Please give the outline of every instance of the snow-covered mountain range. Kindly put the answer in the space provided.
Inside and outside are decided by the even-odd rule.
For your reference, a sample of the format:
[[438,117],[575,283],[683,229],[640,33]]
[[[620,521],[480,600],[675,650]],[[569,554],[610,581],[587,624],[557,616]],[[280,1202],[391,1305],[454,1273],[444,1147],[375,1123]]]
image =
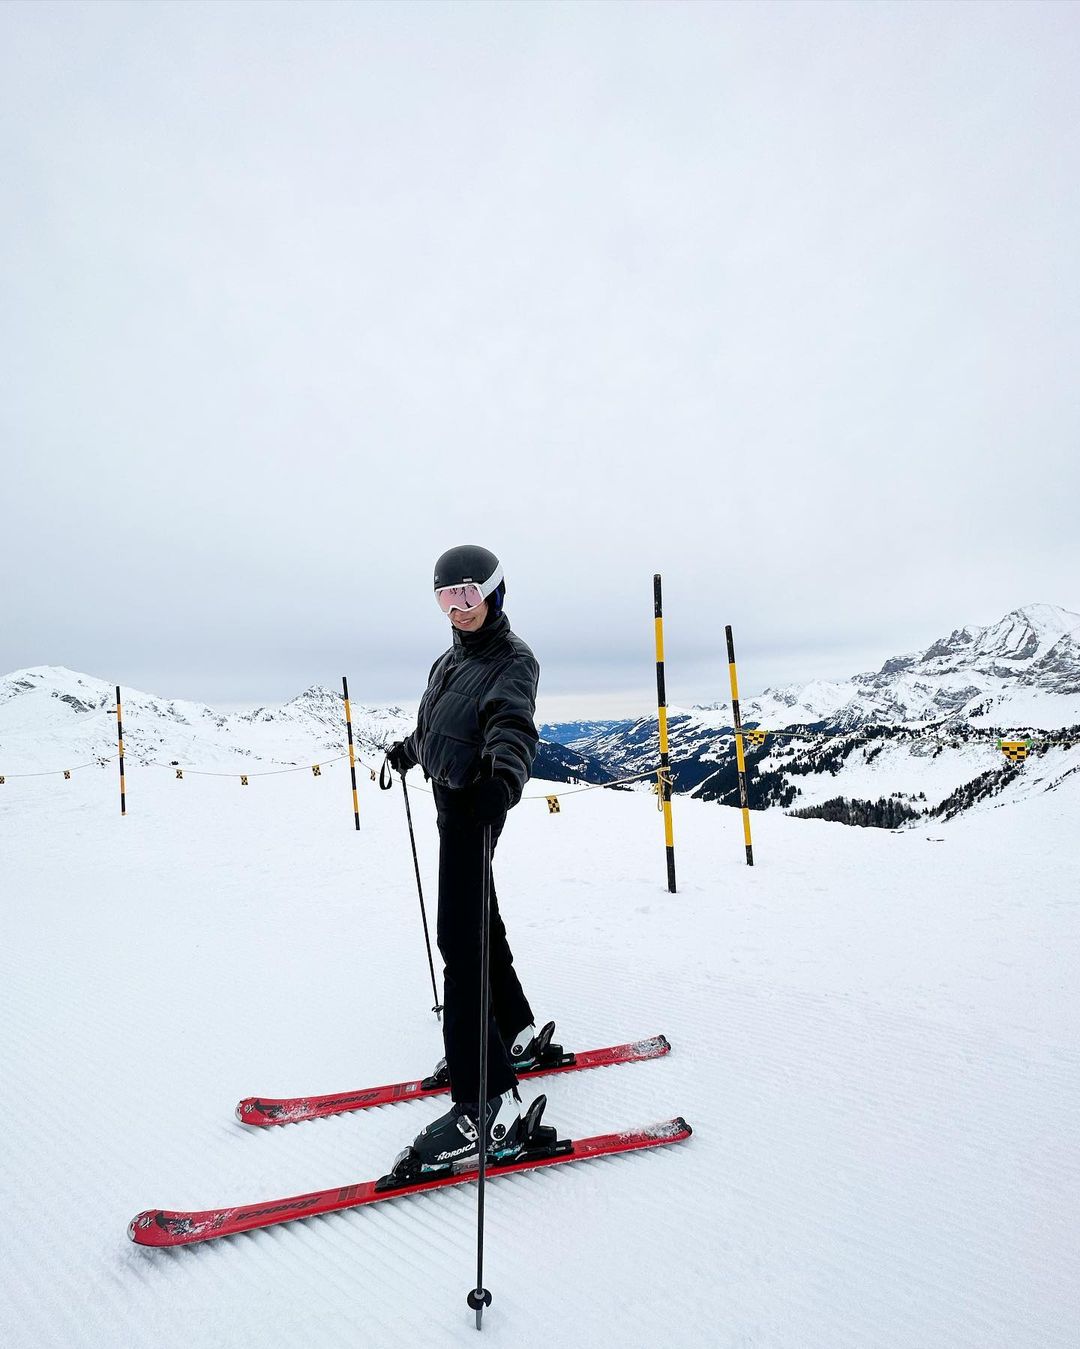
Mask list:
[[[740,703],[744,727],[780,732],[796,729],[810,735],[770,735],[762,748],[748,748],[751,806],[818,807],[841,797],[860,802],[904,802],[904,809],[956,813],[984,797],[1051,789],[1080,762],[1077,748],[1049,742],[1067,740],[1064,729],[1080,727],[1080,615],[1045,603],[1014,610],[991,627],[964,626],[920,651],[889,659],[879,670],[836,682],[821,681],[772,689]],[[669,709],[669,735],[677,790],[734,805],[738,800],[731,704],[719,701],[711,706]],[[578,735],[578,723],[566,728],[569,746],[607,764],[618,776],[646,771],[658,762],[657,722],[652,718],[597,723]],[[995,742],[1000,738],[1035,738],[1027,765],[1006,762]],[[882,822],[895,820],[895,808],[881,810]],[[551,726],[544,733],[557,740],[565,728]]]
[[[291,766],[347,752],[342,694],[314,685],[281,706],[222,713],[197,702],[164,698],[121,687],[126,757],[132,763],[164,761],[221,770]],[[17,671],[0,679],[0,760],[9,773],[60,766],[65,758],[108,756],[116,750],[115,685],[62,667],[48,666]],[[385,744],[411,728],[412,722],[403,708],[352,704],[354,742],[361,757],[375,757]]]
[[[743,726],[769,730],[765,745],[747,750],[751,807],[823,810],[832,818],[892,825],[917,813],[955,814],[990,796],[999,799],[1051,790],[1080,765],[1080,615],[1045,603],[1014,610],[991,627],[961,627],[922,650],[888,660],[880,669],[841,681],[771,688],[742,703]],[[127,763],[252,774],[324,762],[346,755],[343,698],[338,692],[315,684],[283,705],[220,713],[205,705],[122,689]],[[113,684],[59,667],[37,667],[0,677],[0,775],[53,771],[108,761],[116,749]],[[594,721],[544,726],[534,773],[545,780],[601,782],[653,771],[659,758],[656,717],[632,721]],[[730,704],[720,702],[709,706],[669,710],[669,730],[676,791],[732,805],[738,800]],[[370,767],[380,763],[384,746],[412,729],[414,709],[352,703],[357,758]],[[996,743],[1001,738],[1033,738],[1027,763],[1005,761]]]
[[[1080,722],[1080,615],[1050,604],[1034,604],[1012,611],[990,627],[962,627],[919,651],[887,660],[880,669],[837,682],[820,681],[768,690],[741,705],[744,723],[776,727],[822,723],[839,730],[862,726],[963,719],[968,725],[998,726],[1006,723],[1051,728]],[[730,725],[730,703],[717,703],[707,710],[724,712]]]
[[[313,764],[347,754],[347,737],[342,693],[314,684],[285,704],[226,713],[200,703],[159,697],[122,686],[121,690],[126,764],[131,765],[163,765],[222,772],[251,773]],[[0,775],[8,776],[70,769],[108,760],[116,752],[115,685],[56,665],[20,670],[0,678]],[[381,763],[383,749],[415,726],[415,708],[351,703],[355,753],[371,768]],[[553,781],[606,781],[612,774],[578,751],[542,741],[537,757],[537,775]]]

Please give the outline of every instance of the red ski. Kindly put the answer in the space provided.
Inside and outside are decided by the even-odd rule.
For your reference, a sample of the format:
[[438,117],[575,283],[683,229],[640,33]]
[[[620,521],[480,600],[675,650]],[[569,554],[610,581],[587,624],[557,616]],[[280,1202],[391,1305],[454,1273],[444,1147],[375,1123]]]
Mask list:
[[[396,1184],[391,1177],[251,1205],[198,1212],[145,1211],[134,1218],[127,1229],[131,1240],[143,1246],[168,1247],[184,1245],[416,1193],[465,1183],[477,1179],[477,1171],[467,1171],[406,1184]],[[489,1180],[503,1174],[535,1169],[668,1144],[688,1138],[693,1131],[683,1118],[678,1117],[646,1127],[571,1141],[563,1140],[510,1163],[488,1167]]]
[[[236,1107],[237,1118],[244,1124],[266,1126],[298,1122],[402,1101],[444,1094],[448,1087],[423,1088],[423,1079],[365,1089],[325,1095],[278,1099],[260,1097],[245,1098]],[[549,1062],[543,1062],[535,1068],[518,1074],[522,1079],[658,1058],[668,1053],[672,1047],[664,1035],[659,1035],[631,1043],[577,1053],[560,1053]]]

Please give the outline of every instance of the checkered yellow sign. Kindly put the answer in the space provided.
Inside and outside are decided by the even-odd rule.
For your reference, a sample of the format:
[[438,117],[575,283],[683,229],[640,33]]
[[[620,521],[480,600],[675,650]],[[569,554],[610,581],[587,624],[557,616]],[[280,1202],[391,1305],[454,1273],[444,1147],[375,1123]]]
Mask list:
[[1016,763],[1024,761],[1027,757],[1030,741],[1026,740],[1020,741],[1008,741],[998,740],[999,747],[1010,761]]

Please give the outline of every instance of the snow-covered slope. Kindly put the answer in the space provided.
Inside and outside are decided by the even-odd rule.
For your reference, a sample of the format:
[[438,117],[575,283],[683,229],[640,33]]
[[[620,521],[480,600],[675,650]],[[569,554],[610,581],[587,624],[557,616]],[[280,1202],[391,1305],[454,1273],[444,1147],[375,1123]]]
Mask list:
[[[900,835],[765,815],[755,820],[755,868],[745,867],[738,812],[681,798],[674,803],[679,894],[666,893],[662,824],[650,796],[597,790],[564,795],[561,815],[548,814],[540,781],[512,814],[495,860],[500,903],[536,1015],[556,1018],[564,1043],[585,1046],[665,1031],[675,1046],[667,1060],[546,1080],[549,1120],[573,1135],[686,1114],[695,1137],[671,1149],[499,1180],[488,1189],[485,1342],[522,1349],[752,1346],[759,1349],[1074,1349],[1080,1338],[1075,1226],[1080,1206],[1080,1007],[1077,984],[1080,774],[1051,795]],[[423,1072],[440,1053],[401,799],[361,780],[361,832],[353,830],[344,764],[311,777],[269,776],[248,792],[224,778],[173,779],[133,764],[127,818],[119,818],[110,772],[0,788],[0,1085],[4,1139],[0,1154],[0,1343],[7,1349],[284,1349],[476,1345],[466,1294],[475,1276],[475,1190],[468,1186],[169,1253],[132,1247],[125,1226],[137,1210],[265,1200],[374,1176],[440,1107],[429,1100],[263,1132],[247,1131],[231,1114],[240,1096],[356,1088]],[[430,797],[418,789],[412,800],[423,876],[433,903],[437,853]]]

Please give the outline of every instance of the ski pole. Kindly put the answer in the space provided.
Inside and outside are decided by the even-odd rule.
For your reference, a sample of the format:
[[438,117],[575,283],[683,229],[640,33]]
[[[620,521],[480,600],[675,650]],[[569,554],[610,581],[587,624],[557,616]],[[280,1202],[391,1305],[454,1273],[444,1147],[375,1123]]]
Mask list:
[[[404,773],[399,774],[403,793],[419,900],[425,944],[434,1000],[433,1011],[440,1020],[443,1007],[439,999],[430,941],[429,930],[423,893],[409,799]],[[392,773],[388,759],[385,759],[380,772],[379,785],[384,791],[392,787]]]
[[[489,954],[490,950],[489,931],[492,837],[491,823],[485,823],[482,830],[481,920],[480,935],[481,959],[479,1093],[478,1111],[479,1145],[477,1229],[477,1267],[476,1286],[468,1293],[467,1304],[475,1311],[477,1331],[482,1329],[483,1308],[491,1305],[492,1295],[483,1285],[484,1227],[487,1151],[488,1036],[490,1020]],[[488,755],[484,765],[484,777],[491,778],[494,774],[494,758]]]

